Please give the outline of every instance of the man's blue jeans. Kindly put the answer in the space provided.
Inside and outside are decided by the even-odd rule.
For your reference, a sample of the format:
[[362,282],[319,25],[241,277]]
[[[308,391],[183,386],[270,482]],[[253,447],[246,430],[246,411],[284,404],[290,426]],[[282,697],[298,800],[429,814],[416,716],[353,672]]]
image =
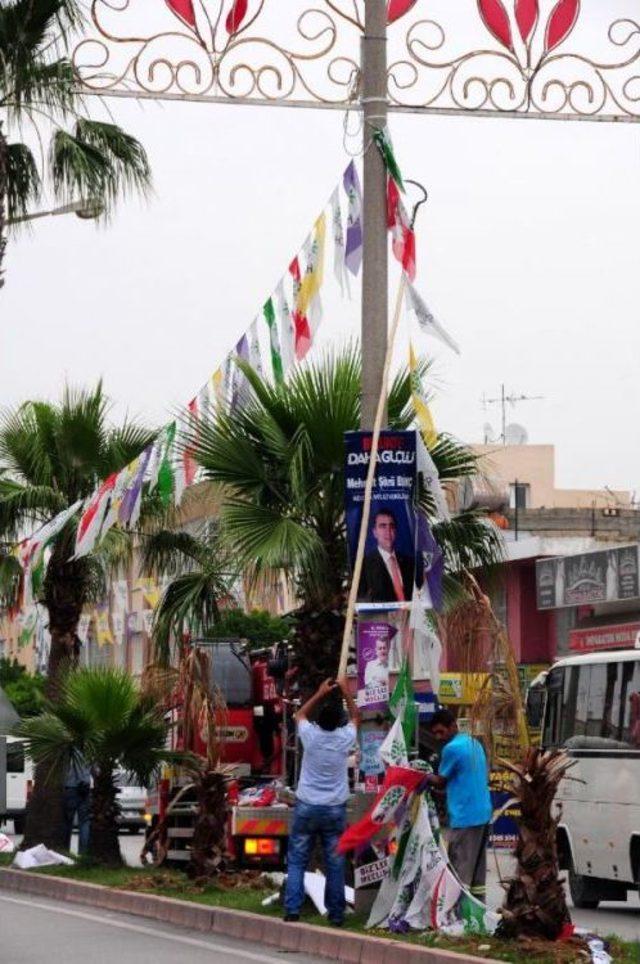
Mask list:
[[288,848],[288,868],[285,895],[285,910],[287,914],[298,914],[305,899],[304,878],[315,841],[318,835],[322,844],[326,877],[325,901],[330,921],[334,923],[342,923],[345,911],[345,858],[336,851],[337,843],[346,826],[346,804],[334,806],[309,804],[298,800],[295,807]]
[[67,849],[70,849],[74,818],[77,812],[78,824],[78,852],[80,856],[88,853],[91,819],[91,792],[88,784],[81,784],[73,787],[65,787],[63,796],[64,810],[66,843]]

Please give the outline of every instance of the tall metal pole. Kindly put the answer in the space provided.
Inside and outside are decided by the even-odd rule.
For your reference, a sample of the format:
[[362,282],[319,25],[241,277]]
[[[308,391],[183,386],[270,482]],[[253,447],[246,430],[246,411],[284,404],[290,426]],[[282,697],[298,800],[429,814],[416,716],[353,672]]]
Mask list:
[[365,0],[365,31],[363,39],[361,60],[362,78],[361,100],[364,120],[363,133],[364,156],[363,161],[363,252],[361,344],[362,348],[362,428],[371,430],[374,424],[386,354],[388,325],[388,251],[386,213],[386,174],[384,162],[372,141],[373,126],[385,126],[387,116],[387,0]]

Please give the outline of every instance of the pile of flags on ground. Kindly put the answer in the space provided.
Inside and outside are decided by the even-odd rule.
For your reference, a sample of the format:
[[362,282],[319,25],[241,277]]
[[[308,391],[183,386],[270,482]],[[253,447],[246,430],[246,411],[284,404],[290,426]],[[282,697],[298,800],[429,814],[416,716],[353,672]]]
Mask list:
[[493,914],[462,885],[449,863],[442,841],[436,809],[430,794],[426,791],[425,774],[431,771],[430,765],[417,761],[410,766],[407,746],[412,745],[416,722],[413,692],[406,659],[389,705],[396,718],[379,752],[386,769],[384,782],[369,812],[342,835],[338,847],[340,852],[364,850],[375,837],[379,846],[384,838],[395,839],[395,851],[372,908],[367,926],[384,928],[396,932],[438,930],[454,936],[470,933],[493,933],[498,923],[498,916]]

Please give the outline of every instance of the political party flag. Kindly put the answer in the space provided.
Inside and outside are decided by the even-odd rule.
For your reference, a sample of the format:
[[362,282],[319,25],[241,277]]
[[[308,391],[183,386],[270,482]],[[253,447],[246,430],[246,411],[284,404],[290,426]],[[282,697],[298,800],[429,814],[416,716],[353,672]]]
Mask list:
[[337,846],[338,853],[344,853],[365,847],[374,836],[384,828],[389,828],[395,825],[407,802],[424,779],[424,772],[401,766],[388,766],[382,786],[371,809],[362,819],[349,827],[342,835]]
[[143,485],[153,450],[153,445],[149,445],[132,464],[132,472],[119,507],[118,520],[121,526],[128,527],[136,525],[140,515]]
[[393,692],[389,700],[389,709],[393,715],[401,720],[405,740],[408,747],[412,747],[415,742],[417,715],[415,697],[408,658],[405,653]]
[[95,624],[96,642],[101,649],[104,645],[114,645],[114,640],[111,630],[108,606],[104,604],[96,606],[95,613]]
[[383,742],[380,747],[379,756],[385,765],[408,766],[408,755],[407,746],[402,727],[402,720],[397,716],[388,732]]
[[424,486],[432,497],[438,521],[449,521],[451,517],[445,494],[441,485],[438,470],[420,432],[418,432],[416,440],[417,460],[417,470]]
[[55,516],[41,527],[29,538],[24,540],[13,549],[11,554],[15,557],[23,570],[21,598],[21,605],[27,607],[31,605],[39,594],[44,576],[44,554],[47,547],[61,532],[82,507],[82,499],[78,501]]
[[420,587],[426,583],[433,606],[437,610],[441,610],[443,605],[444,554],[432,532],[425,513],[418,508],[416,515],[416,584]]
[[389,128],[385,124],[384,128],[376,128],[373,134],[373,138],[383,158],[387,172],[403,194],[405,189],[402,177],[394,152]]
[[395,257],[399,262],[411,282],[415,281],[416,271],[416,249],[415,234],[408,214],[400,196],[398,185],[392,177],[388,177],[387,184],[387,221],[392,238],[392,249]]
[[438,694],[440,682],[440,668],[442,652],[442,645],[437,635],[428,623],[425,610],[434,606],[426,585],[421,588],[414,586],[409,626],[413,632],[414,642],[414,658],[413,669],[415,678],[424,678],[428,675],[433,693]]
[[118,521],[122,502],[135,470],[137,459],[122,469],[117,475],[115,483],[109,497],[107,505],[97,537],[96,544],[101,540]]
[[211,401],[211,381],[209,378],[204,384],[198,393],[197,398],[197,404],[199,417],[201,422],[206,423],[210,422],[213,413]]
[[[231,403],[231,409],[245,409],[250,402],[251,398],[251,389],[250,384],[246,376],[234,360],[234,364]],[[246,334],[241,337],[235,347],[235,359],[240,359],[250,363],[249,343]]]
[[425,334],[437,338],[458,354],[460,354],[459,346],[443,327],[435,318],[420,295],[412,284],[406,285],[406,300],[408,309],[414,313],[416,317],[421,330]]
[[359,274],[362,263],[363,249],[362,204],[362,193],[358,174],[355,162],[351,161],[343,177],[343,186],[347,196],[348,202],[346,244],[345,249],[345,263],[348,270],[355,276]]
[[273,299],[269,298],[263,308],[263,314],[269,330],[270,347],[273,377],[276,384],[282,384],[284,375],[282,355]]
[[334,246],[334,274],[339,285],[342,295],[351,295],[350,288],[349,275],[346,269],[345,260],[345,239],[342,216],[339,187],[336,187],[331,197],[330,201],[332,216],[332,222]]
[[428,448],[432,448],[436,445],[438,436],[433,418],[424,392],[421,375],[412,343],[410,341],[409,350],[409,365],[412,400],[418,426],[423,439]]
[[251,366],[258,375],[263,376],[263,369],[258,334],[258,328],[257,319],[254,319],[249,329],[249,361]]
[[300,266],[298,257],[296,256],[291,263],[289,267],[289,271],[293,280],[294,302],[293,320],[294,330],[295,358],[300,361],[307,355],[312,343],[312,335],[309,322],[305,314],[301,313],[299,309],[302,285]]
[[279,320],[280,341],[283,373],[284,376],[295,363],[295,328],[290,308],[285,294],[284,285],[284,281],[282,278],[277,286],[276,291],[275,298]]
[[326,238],[326,219],[324,213],[317,220],[312,234],[305,242],[303,249],[305,257],[306,271],[301,281],[296,302],[296,314],[307,319],[311,345],[322,316],[322,309],[320,291],[324,276],[324,261]]
[[224,369],[221,365],[212,375],[210,380],[211,384],[210,398],[218,411],[225,408],[226,402],[226,389]]
[[154,444],[153,465],[149,486],[150,493],[157,490],[161,501],[166,508],[172,501],[177,504],[176,498],[177,490],[175,464],[175,440],[177,427],[175,421],[165,427]]
[[110,505],[111,498],[119,473],[111,473],[87,501],[77,528],[75,547],[75,558],[81,558],[89,554],[94,548],[100,536],[104,517]]

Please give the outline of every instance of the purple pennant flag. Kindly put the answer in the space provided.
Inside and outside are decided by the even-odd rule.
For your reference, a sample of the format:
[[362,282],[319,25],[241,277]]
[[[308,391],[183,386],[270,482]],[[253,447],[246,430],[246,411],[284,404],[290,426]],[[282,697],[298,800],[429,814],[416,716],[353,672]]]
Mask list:
[[416,555],[416,582],[419,589],[426,581],[434,608],[438,611],[442,609],[443,597],[444,555],[432,532],[426,517],[423,512],[417,511]]
[[139,457],[139,463],[137,471],[130,484],[124,492],[118,513],[118,520],[121,525],[128,526],[137,521],[139,511],[142,487],[147,469],[154,446],[150,444]]
[[362,195],[360,182],[355,162],[351,161],[344,174],[343,183],[348,200],[347,225],[345,253],[345,263],[348,270],[355,276],[359,274],[362,263],[363,251],[362,206]]

